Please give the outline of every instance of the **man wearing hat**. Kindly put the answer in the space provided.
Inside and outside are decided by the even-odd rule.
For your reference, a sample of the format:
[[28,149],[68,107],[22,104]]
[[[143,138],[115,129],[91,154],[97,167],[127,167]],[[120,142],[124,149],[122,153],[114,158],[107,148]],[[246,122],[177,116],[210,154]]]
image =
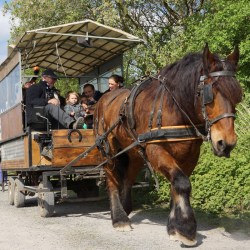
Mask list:
[[42,80],[37,84],[32,85],[31,87],[27,89],[26,98],[27,125],[32,124],[33,116],[33,107],[38,106],[44,106],[45,113],[49,120],[55,120],[59,122],[62,127],[67,128],[75,128],[73,129],[80,128],[84,125],[84,120],[81,116],[77,121],[66,113],[60,108],[60,102],[58,93],[54,85],[58,77],[52,70],[46,69],[42,74]]

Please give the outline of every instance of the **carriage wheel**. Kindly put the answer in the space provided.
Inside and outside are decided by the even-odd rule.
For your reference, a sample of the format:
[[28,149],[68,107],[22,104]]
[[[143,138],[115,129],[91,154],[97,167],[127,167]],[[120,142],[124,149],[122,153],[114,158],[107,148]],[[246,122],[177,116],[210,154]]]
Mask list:
[[12,177],[9,178],[8,187],[8,202],[10,205],[14,205],[14,195],[15,183],[15,179]]
[[[41,217],[51,217],[54,213],[54,205],[55,201],[54,196],[54,192],[38,192],[38,202],[39,212]],[[51,191],[53,188],[52,183],[48,182],[48,187]],[[42,182],[41,182],[38,187],[38,189],[43,189],[44,186]]]
[[22,179],[18,178],[16,180],[15,178],[14,189],[14,203],[15,207],[19,208],[20,207],[24,207],[25,203],[25,193],[24,195],[21,191],[24,189],[24,185]]

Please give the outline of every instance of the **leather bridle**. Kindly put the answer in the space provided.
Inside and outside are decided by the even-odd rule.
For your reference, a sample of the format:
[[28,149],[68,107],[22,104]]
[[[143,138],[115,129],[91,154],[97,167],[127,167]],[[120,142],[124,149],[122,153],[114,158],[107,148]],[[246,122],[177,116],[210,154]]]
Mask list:
[[[220,120],[226,118],[233,117],[235,120],[235,114],[233,113],[224,113],[219,115],[212,119],[209,119],[206,109],[206,105],[212,102],[213,102],[214,98],[213,97],[213,93],[212,89],[214,84],[218,81],[219,77],[223,76],[230,77],[235,77],[235,72],[226,70],[221,70],[223,71],[217,71],[210,73],[206,75],[202,75],[200,78],[200,82],[198,86],[198,94],[201,98],[202,112],[203,117],[205,121],[205,127],[207,134],[207,139],[205,140],[210,140],[210,134],[211,126]],[[212,82],[208,84],[208,82],[206,85],[205,81],[210,78],[212,78]]]

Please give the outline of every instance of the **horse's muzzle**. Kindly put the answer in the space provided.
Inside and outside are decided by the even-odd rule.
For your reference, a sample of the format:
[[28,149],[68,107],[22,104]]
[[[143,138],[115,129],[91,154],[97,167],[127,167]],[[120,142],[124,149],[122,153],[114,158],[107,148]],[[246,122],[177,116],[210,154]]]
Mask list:
[[236,142],[232,144],[225,143],[227,142],[223,140],[220,140],[216,142],[216,145],[213,145],[213,151],[216,156],[230,158],[230,152],[232,151],[236,144]]

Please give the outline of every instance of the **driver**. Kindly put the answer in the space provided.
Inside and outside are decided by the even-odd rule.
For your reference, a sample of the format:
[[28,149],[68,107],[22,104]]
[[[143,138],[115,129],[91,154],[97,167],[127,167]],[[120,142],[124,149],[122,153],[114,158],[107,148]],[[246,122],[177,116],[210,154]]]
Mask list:
[[54,86],[58,78],[56,74],[50,69],[46,69],[42,74],[42,80],[37,84],[32,85],[27,89],[26,96],[26,101],[27,123],[28,125],[32,124],[33,108],[35,106],[44,106],[45,115],[47,116],[49,120],[53,119],[59,122],[61,126],[65,128],[76,129],[82,129],[84,122],[84,118],[80,117],[76,120],[65,112],[60,108],[59,92],[57,90]]

